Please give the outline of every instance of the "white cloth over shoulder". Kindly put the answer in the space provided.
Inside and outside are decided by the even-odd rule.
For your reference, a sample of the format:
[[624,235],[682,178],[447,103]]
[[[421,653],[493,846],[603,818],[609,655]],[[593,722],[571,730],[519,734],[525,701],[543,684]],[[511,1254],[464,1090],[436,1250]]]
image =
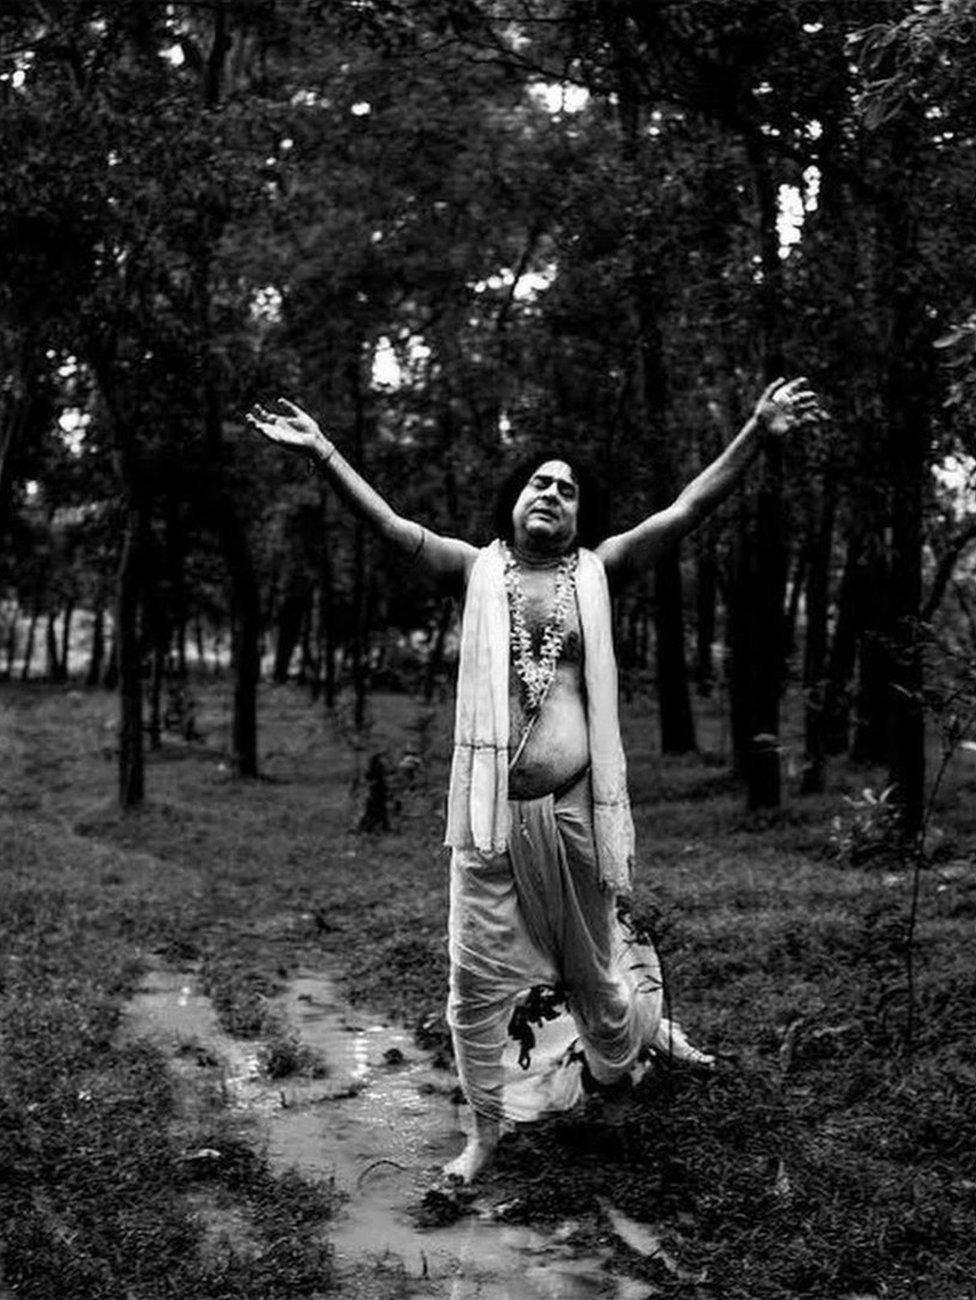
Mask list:
[[[496,540],[479,553],[469,581],[462,624],[453,756],[448,801],[446,844],[458,850],[475,849],[487,854],[503,854],[507,849],[512,820],[508,802],[510,623],[502,544]],[[596,871],[600,885],[615,893],[629,892],[635,836],[627,791],[626,765],[619,729],[617,668],[613,649],[610,598],[604,566],[596,554],[581,547],[575,580],[583,643]]]

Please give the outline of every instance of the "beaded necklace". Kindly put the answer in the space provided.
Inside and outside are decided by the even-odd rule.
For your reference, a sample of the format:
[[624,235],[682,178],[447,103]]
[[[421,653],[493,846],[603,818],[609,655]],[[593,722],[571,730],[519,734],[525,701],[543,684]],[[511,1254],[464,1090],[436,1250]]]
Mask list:
[[531,639],[525,617],[525,598],[521,583],[518,562],[509,547],[503,543],[504,561],[504,576],[510,611],[511,643],[516,673],[525,690],[525,714],[531,718],[538,713],[555,676],[556,667],[564,647],[566,630],[566,618],[574,587],[574,578],[578,562],[578,551],[561,557],[556,570],[554,607],[551,619],[545,626],[538,656],[533,653]]

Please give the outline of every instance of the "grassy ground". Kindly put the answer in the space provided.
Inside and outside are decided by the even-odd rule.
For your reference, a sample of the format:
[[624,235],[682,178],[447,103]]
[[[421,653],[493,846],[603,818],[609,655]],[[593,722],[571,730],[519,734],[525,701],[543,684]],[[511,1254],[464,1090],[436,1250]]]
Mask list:
[[[147,769],[147,807],[124,817],[113,808],[115,702],[100,693],[6,686],[0,694],[0,1217],[4,1225],[1,1284],[26,1297],[315,1296],[333,1288],[327,1244],[330,1191],[272,1175],[245,1142],[209,1190],[247,1221],[246,1246],[214,1248],[202,1225],[189,1151],[211,1142],[220,1114],[175,1115],[177,1096],[150,1050],[118,1044],[117,1017],[149,951],[200,965],[227,1027],[240,1035],[268,1033],[266,996],[300,963],[339,969],[349,998],[422,1027],[429,1040],[444,1040],[446,865],[439,841],[450,716],[403,697],[382,697],[362,748],[294,688],[266,688],[262,697],[263,780],[233,781],[224,755],[228,692],[220,683],[199,689],[198,723],[205,739],[190,746],[169,738]],[[872,774],[838,768],[831,794],[761,820],[746,818],[725,766],[715,759],[662,760],[655,754],[652,712],[639,702],[628,710],[627,735],[640,857],[636,907],[656,924],[676,1011],[693,1039],[727,1055],[711,1079],[656,1072],[624,1106],[519,1134],[506,1144],[488,1187],[517,1219],[541,1223],[589,1215],[604,1197],[634,1218],[654,1223],[688,1271],[683,1278],[631,1258],[662,1293],[748,1300],[790,1296],[976,1297],[976,1172],[976,941],[976,760],[960,757],[935,813],[944,836],[923,881],[917,946],[915,1051],[907,1056],[904,939],[911,880],[881,865],[859,871],[828,856],[830,820]],[[409,747],[425,757],[390,834],[357,837],[351,829],[362,794],[352,788],[370,753],[385,750],[393,766]]]

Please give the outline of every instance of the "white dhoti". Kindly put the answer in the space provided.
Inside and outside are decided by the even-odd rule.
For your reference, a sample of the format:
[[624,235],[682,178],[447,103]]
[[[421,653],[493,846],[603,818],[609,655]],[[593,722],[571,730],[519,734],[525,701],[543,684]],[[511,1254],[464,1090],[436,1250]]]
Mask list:
[[493,1120],[527,1121],[572,1107],[583,1095],[585,1071],[599,1084],[608,1085],[634,1075],[649,1046],[661,1034],[663,998],[660,964],[652,945],[638,940],[618,913],[618,896],[600,882],[596,868],[591,781],[587,773],[568,790],[531,802],[510,802],[511,824],[507,853],[487,854],[475,849],[455,848],[452,854],[449,934],[451,971],[448,1013],[462,1085],[475,1112]]

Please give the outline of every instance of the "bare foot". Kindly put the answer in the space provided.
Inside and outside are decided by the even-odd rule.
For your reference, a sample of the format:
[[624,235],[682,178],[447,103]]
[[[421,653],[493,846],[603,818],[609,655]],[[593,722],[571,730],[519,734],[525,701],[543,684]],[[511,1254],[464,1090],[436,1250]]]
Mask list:
[[476,1131],[468,1140],[464,1149],[459,1156],[445,1165],[443,1172],[450,1179],[469,1186],[490,1161],[498,1144],[500,1133],[498,1124],[476,1117]]
[[716,1058],[697,1049],[689,1042],[680,1026],[675,1022],[662,1018],[655,1034],[650,1043],[652,1049],[672,1062],[706,1068],[713,1068]]

